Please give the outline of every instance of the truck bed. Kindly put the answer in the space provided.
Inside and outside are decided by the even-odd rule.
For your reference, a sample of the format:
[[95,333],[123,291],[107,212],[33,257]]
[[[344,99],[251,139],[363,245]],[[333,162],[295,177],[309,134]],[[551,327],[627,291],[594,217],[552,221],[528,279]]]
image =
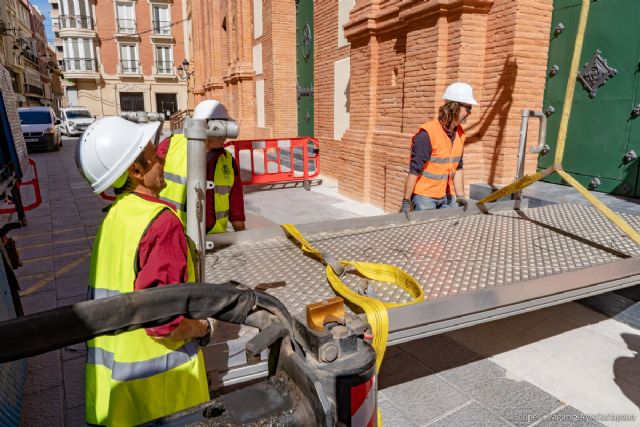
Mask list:
[[[393,264],[414,276],[425,290],[425,301],[419,304],[391,309],[389,313],[389,345],[399,343],[633,285],[640,283],[640,264],[633,257],[640,255],[640,248],[594,208],[578,204],[555,204],[529,209],[524,204],[514,211],[514,202],[500,202],[487,213],[480,213],[475,206],[464,212],[459,208],[413,213],[410,223],[401,214],[300,225],[299,230],[313,246],[342,260]],[[213,282],[235,280],[251,287],[261,286],[282,301],[292,313],[303,310],[305,305],[334,295],[326,279],[323,265],[305,254],[278,229],[273,228],[207,237],[216,246],[206,256],[206,281]],[[409,298],[403,290],[381,283],[370,283],[381,300],[400,302]],[[342,278],[348,285],[356,287],[365,279],[348,273]],[[640,230],[640,217],[622,215],[634,227]]]

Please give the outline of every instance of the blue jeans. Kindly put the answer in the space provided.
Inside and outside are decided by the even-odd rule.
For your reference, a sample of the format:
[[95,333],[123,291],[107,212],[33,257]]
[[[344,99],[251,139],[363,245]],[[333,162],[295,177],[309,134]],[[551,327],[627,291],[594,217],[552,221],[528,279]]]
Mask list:
[[437,209],[451,208],[456,206],[456,200],[455,196],[448,195],[443,198],[437,199],[422,195],[414,194],[412,198],[413,208],[415,211],[419,211]]

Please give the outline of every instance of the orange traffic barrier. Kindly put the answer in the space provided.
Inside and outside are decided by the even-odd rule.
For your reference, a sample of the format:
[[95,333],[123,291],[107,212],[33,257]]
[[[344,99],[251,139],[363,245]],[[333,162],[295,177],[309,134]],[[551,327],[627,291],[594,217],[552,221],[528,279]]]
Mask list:
[[[22,200],[24,211],[29,211],[36,208],[41,205],[42,201],[37,169],[35,161],[31,158],[28,158],[28,162],[32,171],[32,175],[31,179],[25,180],[26,173],[20,181],[15,184]],[[29,204],[25,204],[22,194],[22,189],[25,187],[33,187],[33,199]],[[0,209],[0,214],[5,214],[17,212],[15,204],[7,199],[6,204],[8,207]]]
[[320,175],[320,168],[319,143],[317,139],[309,137],[299,137],[297,138],[286,138],[251,140],[237,140],[226,142],[225,147],[232,146],[235,158],[240,170],[240,177],[243,185],[262,185],[302,181],[306,189],[310,190],[310,180]]

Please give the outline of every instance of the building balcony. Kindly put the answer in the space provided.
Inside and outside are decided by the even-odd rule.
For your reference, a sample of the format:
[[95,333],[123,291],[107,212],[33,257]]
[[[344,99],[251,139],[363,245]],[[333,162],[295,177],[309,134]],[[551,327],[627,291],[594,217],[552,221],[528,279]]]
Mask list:
[[34,65],[37,67],[39,66],[39,61],[37,56],[27,52],[22,52],[21,54],[24,58],[24,59],[29,61]]
[[120,62],[118,65],[118,73],[120,78],[142,78],[142,71],[139,60],[120,60]]
[[44,95],[44,91],[43,87],[41,87],[33,85],[25,84],[24,86],[25,90],[25,94],[26,96],[37,97],[43,97]]
[[151,37],[154,39],[165,41],[168,40],[173,40],[171,21],[156,21],[154,20],[152,24],[153,25]]
[[63,74],[65,79],[71,79],[80,80],[84,79],[89,80],[99,80],[100,76],[97,67],[97,61],[92,58],[63,58],[62,61]]
[[115,36],[119,39],[139,39],[139,35],[137,29],[136,21],[133,19],[116,19],[116,31]]
[[57,19],[60,37],[88,37],[86,36],[94,37],[96,34],[95,23],[92,17],[83,15],[60,15]]
[[177,79],[176,71],[174,65],[173,61],[156,61],[153,68],[153,74],[155,79]]

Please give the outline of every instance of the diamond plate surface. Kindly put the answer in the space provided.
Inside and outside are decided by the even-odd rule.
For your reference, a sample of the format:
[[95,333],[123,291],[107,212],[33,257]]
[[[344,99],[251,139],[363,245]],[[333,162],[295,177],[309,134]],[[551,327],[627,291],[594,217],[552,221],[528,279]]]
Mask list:
[[[322,232],[305,235],[306,239],[320,251],[331,253],[338,259],[392,264],[411,274],[423,286],[427,300],[553,275],[615,261],[625,257],[640,255],[640,248],[594,208],[576,204],[558,204],[538,208],[438,220],[400,226],[385,226]],[[287,286],[268,290],[294,312],[302,310],[305,305],[334,295],[324,275],[324,265],[304,255],[298,247],[283,237],[257,242],[241,243],[209,253],[206,259],[206,279],[210,282],[235,280],[252,287],[262,283],[284,282]],[[391,302],[405,301],[410,297],[402,290],[384,283],[368,283],[373,285],[379,298]],[[353,287],[362,284],[363,279],[353,274],[346,274],[343,282]],[[635,228],[640,230],[640,218],[622,215]]]

